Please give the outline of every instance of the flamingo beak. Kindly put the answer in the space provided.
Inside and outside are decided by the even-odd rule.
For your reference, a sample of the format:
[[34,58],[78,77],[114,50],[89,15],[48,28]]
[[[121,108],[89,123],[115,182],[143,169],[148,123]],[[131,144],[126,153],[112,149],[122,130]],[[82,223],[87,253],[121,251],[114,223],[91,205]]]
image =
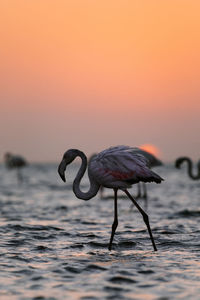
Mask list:
[[58,168],[58,172],[61,178],[64,182],[66,182],[65,175],[66,166],[67,164],[65,159],[63,159],[59,165]]

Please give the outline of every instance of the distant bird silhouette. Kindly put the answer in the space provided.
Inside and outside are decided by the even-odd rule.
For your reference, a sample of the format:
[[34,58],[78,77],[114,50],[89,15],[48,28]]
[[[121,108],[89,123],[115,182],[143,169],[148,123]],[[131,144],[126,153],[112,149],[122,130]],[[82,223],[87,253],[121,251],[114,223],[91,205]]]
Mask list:
[[142,154],[137,153],[137,149],[126,146],[116,146],[105,150],[95,155],[93,159],[91,159],[88,165],[88,174],[90,185],[88,192],[84,192],[80,190],[80,183],[87,167],[87,158],[82,151],[75,149],[70,149],[64,153],[62,160],[58,168],[58,172],[63,181],[65,182],[65,172],[66,168],[76,157],[80,157],[82,161],[80,168],[73,183],[73,191],[77,198],[87,201],[94,197],[98,192],[101,185],[107,188],[112,188],[114,191],[114,220],[108,249],[112,250],[112,243],[115,232],[118,225],[117,196],[118,189],[124,191],[142,215],[145,223],[147,227],[154,250],[157,250],[150,227],[148,216],[138,204],[136,200],[130,194],[127,189],[131,187],[132,185],[141,181],[144,182],[153,182],[160,183],[163,179],[158,175],[149,169],[147,160]]
[[17,171],[17,177],[19,182],[23,180],[22,175],[20,171],[20,169],[26,166],[27,164],[26,160],[22,157],[18,155],[14,155],[9,152],[7,152],[6,154],[5,152],[4,158],[5,164],[8,169],[16,169]]
[[176,159],[175,163],[175,167],[179,169],[180,169],[181,165],[185,162],[187,163],[187,169],[189,177],[194,180],[199,180],[200,178],[200,161],[198,161],[197,166],[197,173],[195,176],[192,172],[193,166],[192,160],[188,157],[181,157],[177,159]]

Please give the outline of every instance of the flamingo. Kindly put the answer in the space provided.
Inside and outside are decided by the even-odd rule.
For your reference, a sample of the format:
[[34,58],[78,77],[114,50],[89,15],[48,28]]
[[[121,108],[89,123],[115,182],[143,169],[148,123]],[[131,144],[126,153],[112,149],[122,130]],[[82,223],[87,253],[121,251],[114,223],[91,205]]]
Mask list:
[[18,155],[14,155],[9,152],[7,152],[6,154],[5,152],[4,158],[5,164],[8,169],[16,169],[17,171],[17,173],[18,181],[22,181],[22,176],[20,172],[20,170],[21,168],[26,166],[27,164],[26,160],[22,157]]
[[[137,153],[137,149],[126,146],[115,146],[107,149],[99,153],[90,160],[89,164],[87,164],[87,157],[83,152],[77,149],[70,149],[65,152],[61,161],[58,167],[58,172],[62,180],[65,182],[65,172],[66,168],[76,157],[80,157],[82,161],[81,165],[75,178],[73,184],[73,191],[77,198],[87,201],[94,197],[98,192],[100,187],[103,186],[107,188],[112,188],[114,191],[114,220],[112,226],[110,241],[108,247],[110,251],[112,248],[112,244],[115,232],[118,225],[117,195],[119,189],[124,192],[140,212],[147,227],[154,251],[158,251],[157,250],[149,223],[149,217],[136,201],[131,195],[128,190],[132,185],[141,181],[144,182],[153,182],[160,183],[163,179],[158,175],[149,169],[147,160],[142,154]],[[88,175],[90,183],[90,187],[88,191],[84,192],[80,190],[80,183],[86,169],[88,165]]]
[[193,165],[192,160],[188,157],[181,157],[177,159],[176,159],[175,163],[175,167],[179,169],[180,169],[181,164],[185,162],[187,163],[187,165],[188,169],[187,167],[188,174],[191,179],[196,180],[200,179],[200,161],[198,161],[197,166],[198,173],[195,176],[192,172],[192,169]]

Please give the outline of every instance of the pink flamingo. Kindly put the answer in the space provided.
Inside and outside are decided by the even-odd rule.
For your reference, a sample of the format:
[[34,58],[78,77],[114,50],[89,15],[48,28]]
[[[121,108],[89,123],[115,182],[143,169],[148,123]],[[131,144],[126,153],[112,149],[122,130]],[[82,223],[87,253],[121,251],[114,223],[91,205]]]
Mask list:
[[90,161],[88,165],[88,175],[90,183],[90,187],[88,191],[84,192],[80,190],[80,183],[87,167],[87,158],[82,151],[75,149],[70,149],[64,153],[62,160],[58,168],[58,172],[63,181],[65,182],[65,172],[66,168],[76,157],[80,157],[82,161],[80,168],[73,183],[73,191],[77,198],[88,201],[98,193],[100,187],[103,186],[107,188],[112,188],[114,191],[114,220],[108,249],[112,250],[112,243],[116,229],[118,225],[117,198],[117,193],[119,189],[125,192],[125,193],[140,212],[147,227],[152,244],[155,251],[157,250],[150,226],[148,216],[138,204],[128,191],[128,190],[132,185],[141,181],[144,182],[153,182],[160,183],[163,179],[149,168],[147,159],[142,155],[137,152],[137,148],[133,148],[126,146],[116,146],[105,150],[94,156]]

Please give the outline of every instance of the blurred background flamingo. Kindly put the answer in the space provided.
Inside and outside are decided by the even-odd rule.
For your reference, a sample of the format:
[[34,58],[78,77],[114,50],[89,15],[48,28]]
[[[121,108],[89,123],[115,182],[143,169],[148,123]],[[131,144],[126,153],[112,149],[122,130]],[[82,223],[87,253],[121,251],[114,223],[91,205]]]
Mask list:
[[23,157],[19,155],[13,155],[12,153],[8,152],[6,154],[5,152],[4,158],[5,166],[9,169],[15,169],[17,172],[17,176],[18,182],[22,182],[23,180],[23,178],[21,170],[23,167],[27,166],[27,162],[24,157]]
[[188,157],[179,157],[181,158],[177,158],[175,162],[175,167],[179,169],[180,169],[181,165],[184,163],[188,164],[187,165],[187,172],[189,177],[194,180],[199,180],[200,178],[200,161],[198,161],[197,166],[197,172],[195,176],[193,173],[193,164],[192,160]]

